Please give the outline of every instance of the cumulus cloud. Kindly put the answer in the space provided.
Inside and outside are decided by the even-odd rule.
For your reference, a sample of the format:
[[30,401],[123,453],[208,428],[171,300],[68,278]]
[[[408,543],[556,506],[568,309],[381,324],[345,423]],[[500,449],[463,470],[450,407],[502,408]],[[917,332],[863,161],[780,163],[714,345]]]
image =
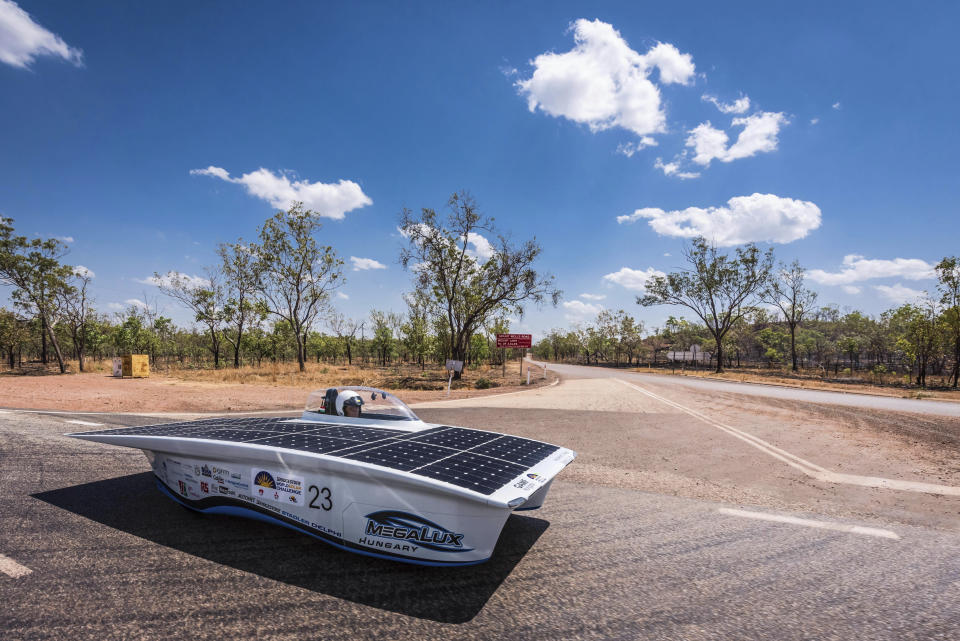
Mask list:
[[343,219],[347,212],[372,204],[372,200],[365,194],[357,183],[349,180],[341,180],[336,183],[311,182],[304,180],[292,180],[283,173],[275,174],[271,171],[263,168],[244,174],[238,178],[231,177],[225,169],[213,165],[203,169],[190,170],[191,175],[211,176],[228,182],[243,185],[248,194],[268,202],[274,207],[280,209],[288,209],[294,202],[302,202],[306,208],[315,211],[319,216],[335,219]]
[[719,111],[725,114],[742,114],[747,112],[750,107],[750,100],[748,96],[742,96],[731,103],[723,103],[716,97],[705,93],[701,98],[704,101],[712,103]]
[[642,149],[652,146],[657,146],[658,144],[656,140],[650,136],[642,136],[639,140],[634,142],[620,143],[615,151],[629,158]]
[[816,125],[819,123],[820,119],[818,118],[812,118],[810,121],[810,125]]
[[914,303],[927,298],[927,292],[907,287],[902,284],[898,283],[892,286],[880,285],[876,285],[872,288],[877,291],[881,296],[897,304]]
[[912,280],[918,280],[934,278],[936,274],[933,265],[921,259],[914,259],[896,258],[891,260],[883,259],[866,259],[863,255],[850,254],[843,258],[841,271],[835,272],[830,272],[820,269],[810,269],[807,274],[812,281],[825,285],[843,285],[872,279],[897,277]]
[[631,214],[618,216],[616,221],[622,224],[647,219],[651,228],[661,235],[688,238],[702,236],[719,246],[728,246],[751,242],[765,242],[788,243],[805,237],[821,225],[821,211],[814,203],[768,194],[755,193],[749,196],[734,197],[728,200],[726,206],[702,208],[690,207],[682,210],[666,211],[659,208],[640,208]]
[[732,119],[732,127],[743,127],[735,143],[728,146],[729,138],[726,132],[713,127],[709,121],[702,123],[690,131],[685,145],[694,149],[693,161],[706,167],[715,159],[723,162],[727,162],[752,156],[758,153],[768,152],[776,150],[779,142],[778,135],[780,128],[789,122],[785,114],[778,112],[763,112],[745,117]]
[[606,299],[606,295],[601,295],[586,293],[581,293],[580,298],[587,300],[591,300],[598,301]]
[[353,264],[353,271],[375,270],[382,269],[386,269],[386,266],[378,261],[370,258],[361,258],[350,255],[350,259]]
[[606,275],[602,277],[606,281],[620,285],[627,289],[640,292],[645,292],[647,283],[654,277],[663,276],[667,275],[663,272],[651,267],[644,270],[640,270],[624,267],[615,272]]
[[575,44],[572,50],[562,53],[549,52],[538,55],[532,62],[534,71],[531,77],[517,82],[516,87],[526,99],[531,113],[539,109],[552,116],[565,118],[586,125],[594,132],[619,127],[643,136],[665,131],[665,118],[659,89],[650,77],[654,69],[658,70],[660,84],[690,84],[695,76],[695,66],[690,55],[681,53],[673,44],[659,43],[642,55],[632,49],[613,26],[598,20],[579,19],[572,26]]
[[842,290],[846,293],[852,295],[857,295],[862,292],[862,288],[857,286],[849,285],[843,285]]
[[143,309],[147,309],[148,305],[143,301],[139,299],[135,298],[131,298],[124,301],[126,306],[135,307]]
[[0,0],[0,62],[19,68],[26,69],[40,56],[58,57],[77,66],[83,66],[83,55],[81,50],[69,46],[59,37],[34,21],[30,15],[10,0]]
[[341,291],[338,291],[336,295],[338,299],[347,300],[349,299],[349,295]]
[[55,239],[68,244],[72,243],[75,241],[74,237],[70,236],[55,236]]
[[470,232],[468,235],[468,254],[479,261],[484,262],[490,259],[495,252],[493,247],[487,238],[478,233]]
[[584,320],[588,318],[592,318],[599,314],[604,309],[603,306],[587,303],[577,300],[563,302],[562,305],[568,311],[565,315],[567,320],[573,322]]
[[837,102],[833,103],[832,108],[835,110],[840,110],[841,108],[841,104],[838,100]]
[[208,279],[194,275],[192,276],[181,272],[171,271],[167,273],[159,276],[149,276],[143,279],[133,279],[138,283],[163,287],[171,287],[175,282],[184,283],[191,289],[194,289],[209,286],[210,282]]
[[698,178],[701,174],[698,172],[694,172],[680,171],[680,162],[676,160],[665,164],[659,156],[654,163],[654,168],[662,170],[665,176],[672,176],[682,180]]
[[72,269],[75,275],[81,278],[91,278],[91,279],[95,277],[95,273],[91,270],[82,265],[77,265]]

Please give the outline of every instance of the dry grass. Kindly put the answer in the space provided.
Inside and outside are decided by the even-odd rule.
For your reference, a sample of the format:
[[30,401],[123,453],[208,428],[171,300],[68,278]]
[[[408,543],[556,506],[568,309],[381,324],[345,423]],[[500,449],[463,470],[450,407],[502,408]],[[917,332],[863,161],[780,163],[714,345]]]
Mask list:
[[[349,385],[361,385],[393,390],[437,391],[447,389],[447,371],[432,365],[423,370],[414,365],[405,365],[381,367],[374,365],[335,365],[311,362],[306,363],[306,371],[301,373],[296,362],[283,363],[265,363],[260,367],[247,365],[237,368],[226,366],[220,369],[204,368],[182,368],[176,365],[152,368],[151,374],[187,382],[217,384],[299,388],[312,390],[327,387]],[[452,382],[452,390],[474,389],[480,379],[486,379],[492,388],[517,385],[521,380],[518,361],[507,363],[506,376],[501,367],[482,366],[465,370],[461,380]],[[109,374],[112,370],[112,360],[85,361],[85,372]],[[55,374],[56,368],[51,366],[42,371],[38,365],[35,371],[20,373]],[[78,372],[78,363],[70,360],[67,371]]]
[[960,401],[960,391],[945,389],[923,389],[906,387],[901,384],[903,380],[903,375],[887,374],[876,383],[862,378],[848,381],[837,381],[823,380],[820,376],[808,375],[796,375],[778,372],[774,370],[768,373],[759,373],[755,371],[728,370],[720,374],[711,371],[690,369],[673,371],[661,369],[636,368],[636,372],[648,372],[743,382],[769,384],[809,389],[848,392],[906,398],[930,398],[934,399]]

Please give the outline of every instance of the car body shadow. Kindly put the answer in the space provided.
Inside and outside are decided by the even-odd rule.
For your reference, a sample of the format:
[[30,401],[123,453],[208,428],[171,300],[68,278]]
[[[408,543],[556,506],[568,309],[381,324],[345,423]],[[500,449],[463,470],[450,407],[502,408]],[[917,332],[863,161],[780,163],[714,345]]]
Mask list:
[[514,514],[507,520],[492,558],[481,565],[455,568],[423,567],[347,553],[308,536],[281,527],[238,517],[196,514],[176,504],[158,492],[152,471],[42,492],[31,496],[51,505],[102,524],[209,561],[319,593],[410,616],[446,623],[464,623],[474,618],[548,527],[548,521]]

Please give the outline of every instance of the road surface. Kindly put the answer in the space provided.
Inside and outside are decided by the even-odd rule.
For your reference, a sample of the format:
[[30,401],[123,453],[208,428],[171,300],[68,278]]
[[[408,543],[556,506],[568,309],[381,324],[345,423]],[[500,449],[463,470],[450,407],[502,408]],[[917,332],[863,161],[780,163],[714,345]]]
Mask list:
[[[135,451],[65,438],[62,433],[90,428],[162,422],[158,417],[0,412],[0,629],[11,639],[211,638],[328,639],[955,639],[960,626],[960,499],[949,491],[960,486],[960,422],[953,417],[862,407],[860,398],[846,404],[818,402],[817,397],[790,398],[683,384],[674,380],[583,368],[564,368],[561,384],[530,392],[416,407],[423,418],[547,439],[579,450],[580,457],[560,475],[543,510],[511,516],[492,561],[471,568],[421,568],[347,554],[286,529],[232,517],[195,515],[157,493],[145,458]],[[890,486],[850,483],[863,478],[898,482]]]

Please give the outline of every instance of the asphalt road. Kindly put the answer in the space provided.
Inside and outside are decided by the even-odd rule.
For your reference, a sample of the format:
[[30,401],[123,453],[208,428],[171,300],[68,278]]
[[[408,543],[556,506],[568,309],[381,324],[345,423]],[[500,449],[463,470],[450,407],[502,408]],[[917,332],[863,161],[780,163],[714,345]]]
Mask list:
[[[819,482],[755,446],[614,380],[598,386],[588,378],[610,373],[570,369],[561,385],[548,390],[417,409],[426,420],[442,420],[551,439],[581,451],[581,457],[560,475],[543,510],[510,517],[492,561],[469,568],[421,568],[347,554],[286,529],[233,517],[197,515],[174,504],[156,491],[145,458],[137,451],[65,438],[61,434],[86,427],[69,421],[123,425],[157,423],[157,417],[0,412],[0,630],[10,639],[229,638],[316,639],[591,639],[957,639],[960,629],[960,497]],[[911,482],[955,483],[952,471],[935,468],[934,450],[946,448],[956,461],[955,442],[933,444],[960,431],[960,425],[914,414],[873,410],[880,424],[851,427],[844,407],[710,390],[639,378],[636,385],[748,433],[829,469],[847,464],[856,474],[884,474]],[[813,418],[782,434],[762,418],[794,416],[798,410]],[[904,430],[920,444],[909,458],[888,462]],[[825,453],[821,442],[838,433],[845,444]],[[872,442],[867,454],[855,456],[860,440]],[[592,411],[589,399],[612,411]]]

